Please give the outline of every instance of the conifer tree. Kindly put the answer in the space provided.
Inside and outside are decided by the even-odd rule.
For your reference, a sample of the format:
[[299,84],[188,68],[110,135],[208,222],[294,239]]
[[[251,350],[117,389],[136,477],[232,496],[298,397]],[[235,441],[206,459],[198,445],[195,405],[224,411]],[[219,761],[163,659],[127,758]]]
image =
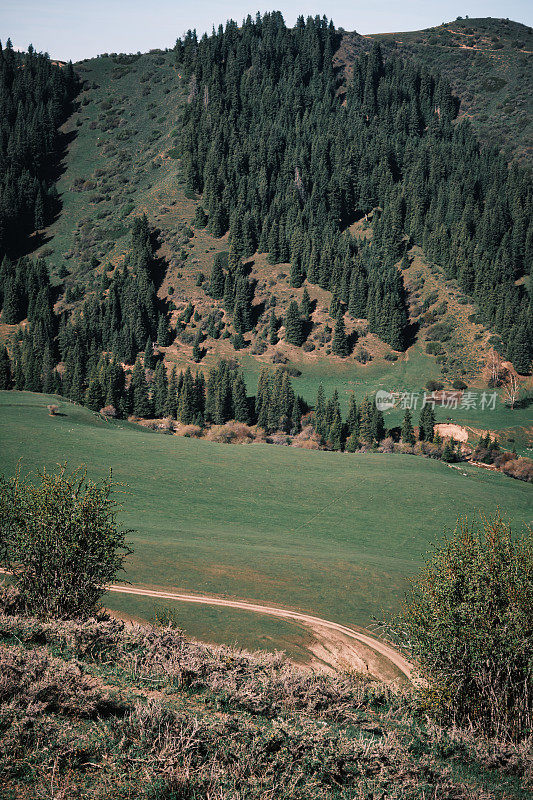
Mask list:
[[213,263],[209,287],[209,294],[215,299],[222,299],[225,295],[225,278],[222,266],[223,259],[219,257],[223,254],[216,254],[214,258]]
[[337,355],[343,358],[348,357],[350,349],[348,339],[345,332],[344,320],[342,311],[339,311],[336,322],[332,344],[332,352]]
[[185,424],[191,424],[194,420],[197,412],[196,401],[196,396],[194,384],[190,367],[188,367],[183,376],[183,382],[179,397],[179,402],[177,414],[178,419]]
[[301,426],[302,410],[300,398],[297,396],[295,396],[291,411],[290,419],[291,427],[291,434],[298,434],[301,430]]
[[302,317],[305,321],[309,320],[311,308],[311,304],[310,297],[306,286],[304,289],[300,306],[300,312]]
[[288,344],[299,346],[303,343],[303,333],[302,322],[296,302],[292,300],[288,307],[284,322],[285,326],[285,339]]
[[373,405],[369,398],[365,397],[361,404],[360,411],[359,437],[361,441],[367,444],[372,444],[374,440],[373,409]]
[[233,280],[231,274],[228,272],[225,278],[223,301],[226,312],[230,314],[233,313],[235,302],[235,296]]
[[159,361],[155,369],[153,385],[153,399],[154,413],[155,417],[160,418],[165,415],[165,407],[168,389],[168,383],[166,371],[163,361]]
[[152,341],[150,337],[148,337],[145,348],[143,362],[145,369],[153,369],[155,365],[153,350],[153,346]]
[[434,437],[434,432],[435,418],[433,406],[431,403],[426,403],[423,407],[419,419],[419,441],[432,441]]
[[241,371],[237,372],[233,381],[232,390],[234,417],[236,421],[237,421],[249,424],[250,420],[250,416],[247,398],[246,386]]
[[315,429],[318,434],[323,437],[325,436],[327,431],[326,416],[326,402],[324,389],[322,384],[320,384],[317,391],[317,398],[314,411],[315,425]]
[[165,416],[173,419],[177,419],[178,395],[176,368],[173,366],[169,377],[165,402],[164,412]]
[[139,357],[135,363],[132,375],[130,388],[132,396],[132,413],[142,418],[149,418],[152,411],[148,387],[146,380],[144,367]]
[[353,453],[360,449],[361,443],[355,431],[350,434],[346,442],[345,448],[348,453]]
[[0,346],[0,390],[12,389],[12,377],[11,364],[6,346]]
[[299,259],[294,259],[291,264],[290,277],[290,285],[295,288],[301,287],[305,279],[305,275],[301,266]]
[[415,437],[410,410],[406,408],[402,425],[401,434],[401,439],[405,444],[414,445],[416,440]]
[[44,350],[42,364],[42,391],[47,394],[55,393],[56,385],[54,363],[52,351],[50,344],[47,343]]
[[520,374],[525,375],[531,373],[531,365],[533,354],[533,340],[528,330],[525,320],[515,328],[511,338],[511,342],[509,350],[509,356],[515,368]]
[[164,315],[160,314],[158,319],[157,336],[157,342],[160,347],[168,347],[171,343],[171,337],[168,324]]
[[103,407],[104,399],[102,387],[98,375],[94,372],[89,381],[85,396],[84,403],[88,408],[94,411],[98,411]]
[[270,373],[268,369],[263,368],[260,373],[258,383],[256,399],[256,406],[257,424],[267,432],[268,432],[268,421],[270,401],[271,385]]
[[69,397],[72,400],[77,403],[82,403],[84,399],[84,384],[85,384],[83,367],[80,359],[75,361]]
[[204,209],[200,203],[196,209],[193,223],[195,227],[202,229],[206,227],[208,223],[208,218],[206,214]]
[[357,408],[355,396],[353,391],[350,396],[348,411],[346,422],[347,430],[349,435],[355,434],[357,435],[359,428],[359,413]]
[[202,351],[201,344],[203,340],[203,336],[201,331],[198,331],[194,340],[192,351],[192,357],[193,361],[197,363],[201,360],[202,356]]

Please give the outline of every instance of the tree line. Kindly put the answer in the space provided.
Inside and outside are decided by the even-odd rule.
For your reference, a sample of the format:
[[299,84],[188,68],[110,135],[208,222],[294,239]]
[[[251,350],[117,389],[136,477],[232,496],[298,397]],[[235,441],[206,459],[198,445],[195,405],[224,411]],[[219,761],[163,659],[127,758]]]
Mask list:
[[7,253],[12,255],[20,252],[22,243],[29,233],[43,228],[57,209],[57,194],[54,183],[53,168],[58,155],[59,141],[58,129],[67,117],[71,101],[77,91],[77,80],[71,64],[63,68],[51,62],[47,54],[36,53],[31,45],[25,54],[14,50],[9,38],[4,48],[0,42],[0,258]]
[[[280,12],[245,19],[241,27],[232,22],[199,40],[192,31],[176,43],[176,57],[190,86],[181,136],[184,167],[189,189],[201,194],[210,232],[217,237],[229,231],[230,247],[229,274],[257,250],[268,253],[270,262],[291,262],[291,285],[300,287],[305,279],[337,295],[340,313],[369,319],[369,328],[395,348],[402,349],[410,339],[402,278],[395,265],[410,244],[417,244],[476,300],[484,322],[499,333],[509,356],[523,373],[528,371],[533,353],[532,309],[528,293],[518,279],[528,271],[533,260],[532,189],[527,173],[514,164],[510,169],[496,150],[481,148],[467,122],[453,123],[458,108],[447,84],[440,77],[394,55],[384,61],[379,43],[356,60],[349,85],[333,66],[332,58],[339,42],[339,33],[327,18],[299,18],[293,30],[286,27]],[[362,247],[347,231],[348,222],[374,209],[372,242]]]

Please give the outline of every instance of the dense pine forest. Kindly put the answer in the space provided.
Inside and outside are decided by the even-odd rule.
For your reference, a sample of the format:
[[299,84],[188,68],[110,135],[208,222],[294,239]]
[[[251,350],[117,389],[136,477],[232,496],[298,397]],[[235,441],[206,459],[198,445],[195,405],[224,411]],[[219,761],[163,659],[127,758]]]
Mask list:
[[71,63],[64,70],[52,63],[47,56],[37,53],[30,47],[26,54],[15,52],[8,38],[5,48],[0,45],[0,258],[7,252],[21,252],[25,235],[45,226],[58,206],[53,178],[58,152],[58,127],[66,118],[76,86],[76,80]]
[[[191,82],[182,138],[189,187],[203,196],[211,232],[218,237],[229,230],[231,250],[228,278],[233,283],[239,280],[242,260],[258,250],[268,252],[272,263],[291,261],[291,285],[300,286],[305,279],[333,292],[341,312],[368,319],[370,328],[397,350],[406,346],[407,318],[401,278],[394,266],[410,242],[423,246],[426,253],[475,298],[485,322],[501,336],[518,370],[527,371],[531,360],[533,335],[531,305],[526,289],[515,282],[529,270],[533,255],[532,192],[527,172],[508,166],[496,151],[481,148],[467,123],[452,124],[457,107],[446,83],[414,64],[393,57],[384,62],[379,44],[355,62],[352,83],[346,88],[331,64],[339,34],[327,19],[300,17],[294,29],[287,29],[279,12],[248,20],[239,28],[234,22],[198,42],[193,32],[177,42],[176,57]],[[345,230],[347,222],[376,208],[372,247],[360,248]]]
[[[191,301],[175,320],[175,304],[158,293],[167,265],[158,257],[159,237],[145,215],[133,218],[127,254],[119,267],[108,264],[89,288],[52,284],[44,259],[16,258],[28,233],[42,228],[57,206],[51,168],[58,156],[59,130],[77,86],[72,66],[59,67],[43,54],[14,52],[9,42],[0,53],[2,186],[0,200],[0,304],[3,324],[17,326],[0,352],[0,387],[59,393],[96,411],[108,406],[118,417],[173,418],[187,424],[222,424],[231,419],[259,426],[267,432],[297,433],[309,408],[294,392],[285,370],[261,376],[255,398],[247,397],[243,374],[227,361],[210,373],[167,370],[162,350],[179,337],[193,336],[192,361],[201,362],[205,338],[228,339],[236,352],[246,346],[244,335],[255,328],[259,312],[267,322],[269,344],[276,345],[282,325],[286,344],[304,348],[312,324],[312,304],[305,287],[299,304],[294,299],[279,313],[274,304],[258,312],[248,261],[256,251],[267,253],[270,265],[289,262],[291,287],[314,284],[331,293],[331,354],[344,358],[350,353],[356,333],[347,333],[344,321],[367,319],[369,329],[395,350],[405,349],[413,340],[401,270],[409,264],[408,250],[416,244],[477,302],[481,318],[503,340],[502,351],[523,375],[529,372],[533,350],[532,307],[524,281],[533,257],[532,191],[527,173],[488,148],[481,148],[467,122],[454,122],[458,106],[445,81],[413,62],[382,52],[378,43],[356,60],[350,82],[332,63],[341,35],[326,18],[301,18],[291,30],[278,12],[224,27],[199,41],[193,31],[177,41],[174,56],[188,95],[177,134],[188,191],[200,199],[193,225],[218,238],[229,232],[229,250],[213,255],[211,276],[202,286],[213,307],[208,316],[201,316]],[[367,422],[375,431],[360,438],[360,410],[352,409],[343,423],[335,396],[328,407],[319,393],[312,422],[321,440],[336,450],[382,440],[386,433],[379,418]],[[350,232],[351,223],[365,216],[372,221],[371,237],[357,240]]]

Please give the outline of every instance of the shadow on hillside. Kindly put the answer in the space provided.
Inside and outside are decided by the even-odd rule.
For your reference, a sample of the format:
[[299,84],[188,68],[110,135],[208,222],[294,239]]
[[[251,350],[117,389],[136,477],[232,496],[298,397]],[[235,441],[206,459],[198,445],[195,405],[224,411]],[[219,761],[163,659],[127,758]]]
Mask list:
[[[55,196],[50,196],[47,211],[47,227],[41,232],[30,232],[17,243],[18,245],[13,252],[13,257],[18,258],[30,255],[47,243],[51,241],[53,237],[47,233],[48,229],[57,221],[62,211],[63,205],[60,195],[56,192]],[[66,160],[68,149],[77,136],[77,129],[67,132],[59,132],[57,141],[58,145],[54,160],[49,164],[44,176],[46,182],[50,189],[56,189],[57,182],[67,169]],[[78,110],[79,104],[74,102],[66,122],[71,118],[72,114]]]

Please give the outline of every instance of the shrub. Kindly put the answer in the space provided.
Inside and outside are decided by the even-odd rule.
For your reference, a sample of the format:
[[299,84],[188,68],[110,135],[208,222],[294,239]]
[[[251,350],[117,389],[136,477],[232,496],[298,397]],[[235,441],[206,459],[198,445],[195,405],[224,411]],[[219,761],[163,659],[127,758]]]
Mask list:
[[303,449],[316,450],[321,449],[321,439],[319,434],[317,433],[312,425],[305,425],[300,433],[293,438],[292,445]]
[[521,457],[514,459],[508,459],[501,465],[501,471],[507,475],[516,479],[531,483],[533,482],[533,460],[526,457]]
[[49,404],[47,407],[49,414],[52,417],[57,415],[59,409],[58,405],[54,404]]
[[369,352],[363,347],[359,347],[355,354],[355,358],[359,363],[365,364],[369,362],[372,358]]
[[454,380],[452,385],[455,390],[462,391],[466,390],[468,387],[466,383],[461,379],[454,379]]
[[399,627],[411,656],[419,663],[422,676],[428,680],[429,687],[421,690],[421,700],[427,711],[440,720],[472,726],[488,735],[508,736],[517,740],[530,732],[533,721],[533,533],[530,528],[520,536],[513,535],[509,526],[497,514],[491,518],[483,518],[480,525],[460,519],[452,535],[444,538],[426,562],[399,617]]
[[78,469],[68,475],[65,464],[55,473],[38,472],[33,483],[29,477],[22,478],[19,471],[9,481],[0,476],[0,564],[11,573],[25,609],[36,615],[48,617],[88,617],[96,612],[106,584],[113,580],[130,550],[125,543],[125,533],[117,526],[115,504],[111,497],[114,485],[109,477],[97,484],[87,480],[85,471]]
[[431,392],[443,390],[443,385],[441,382],[434,380],[429,380],[426,384],[426,389]]

